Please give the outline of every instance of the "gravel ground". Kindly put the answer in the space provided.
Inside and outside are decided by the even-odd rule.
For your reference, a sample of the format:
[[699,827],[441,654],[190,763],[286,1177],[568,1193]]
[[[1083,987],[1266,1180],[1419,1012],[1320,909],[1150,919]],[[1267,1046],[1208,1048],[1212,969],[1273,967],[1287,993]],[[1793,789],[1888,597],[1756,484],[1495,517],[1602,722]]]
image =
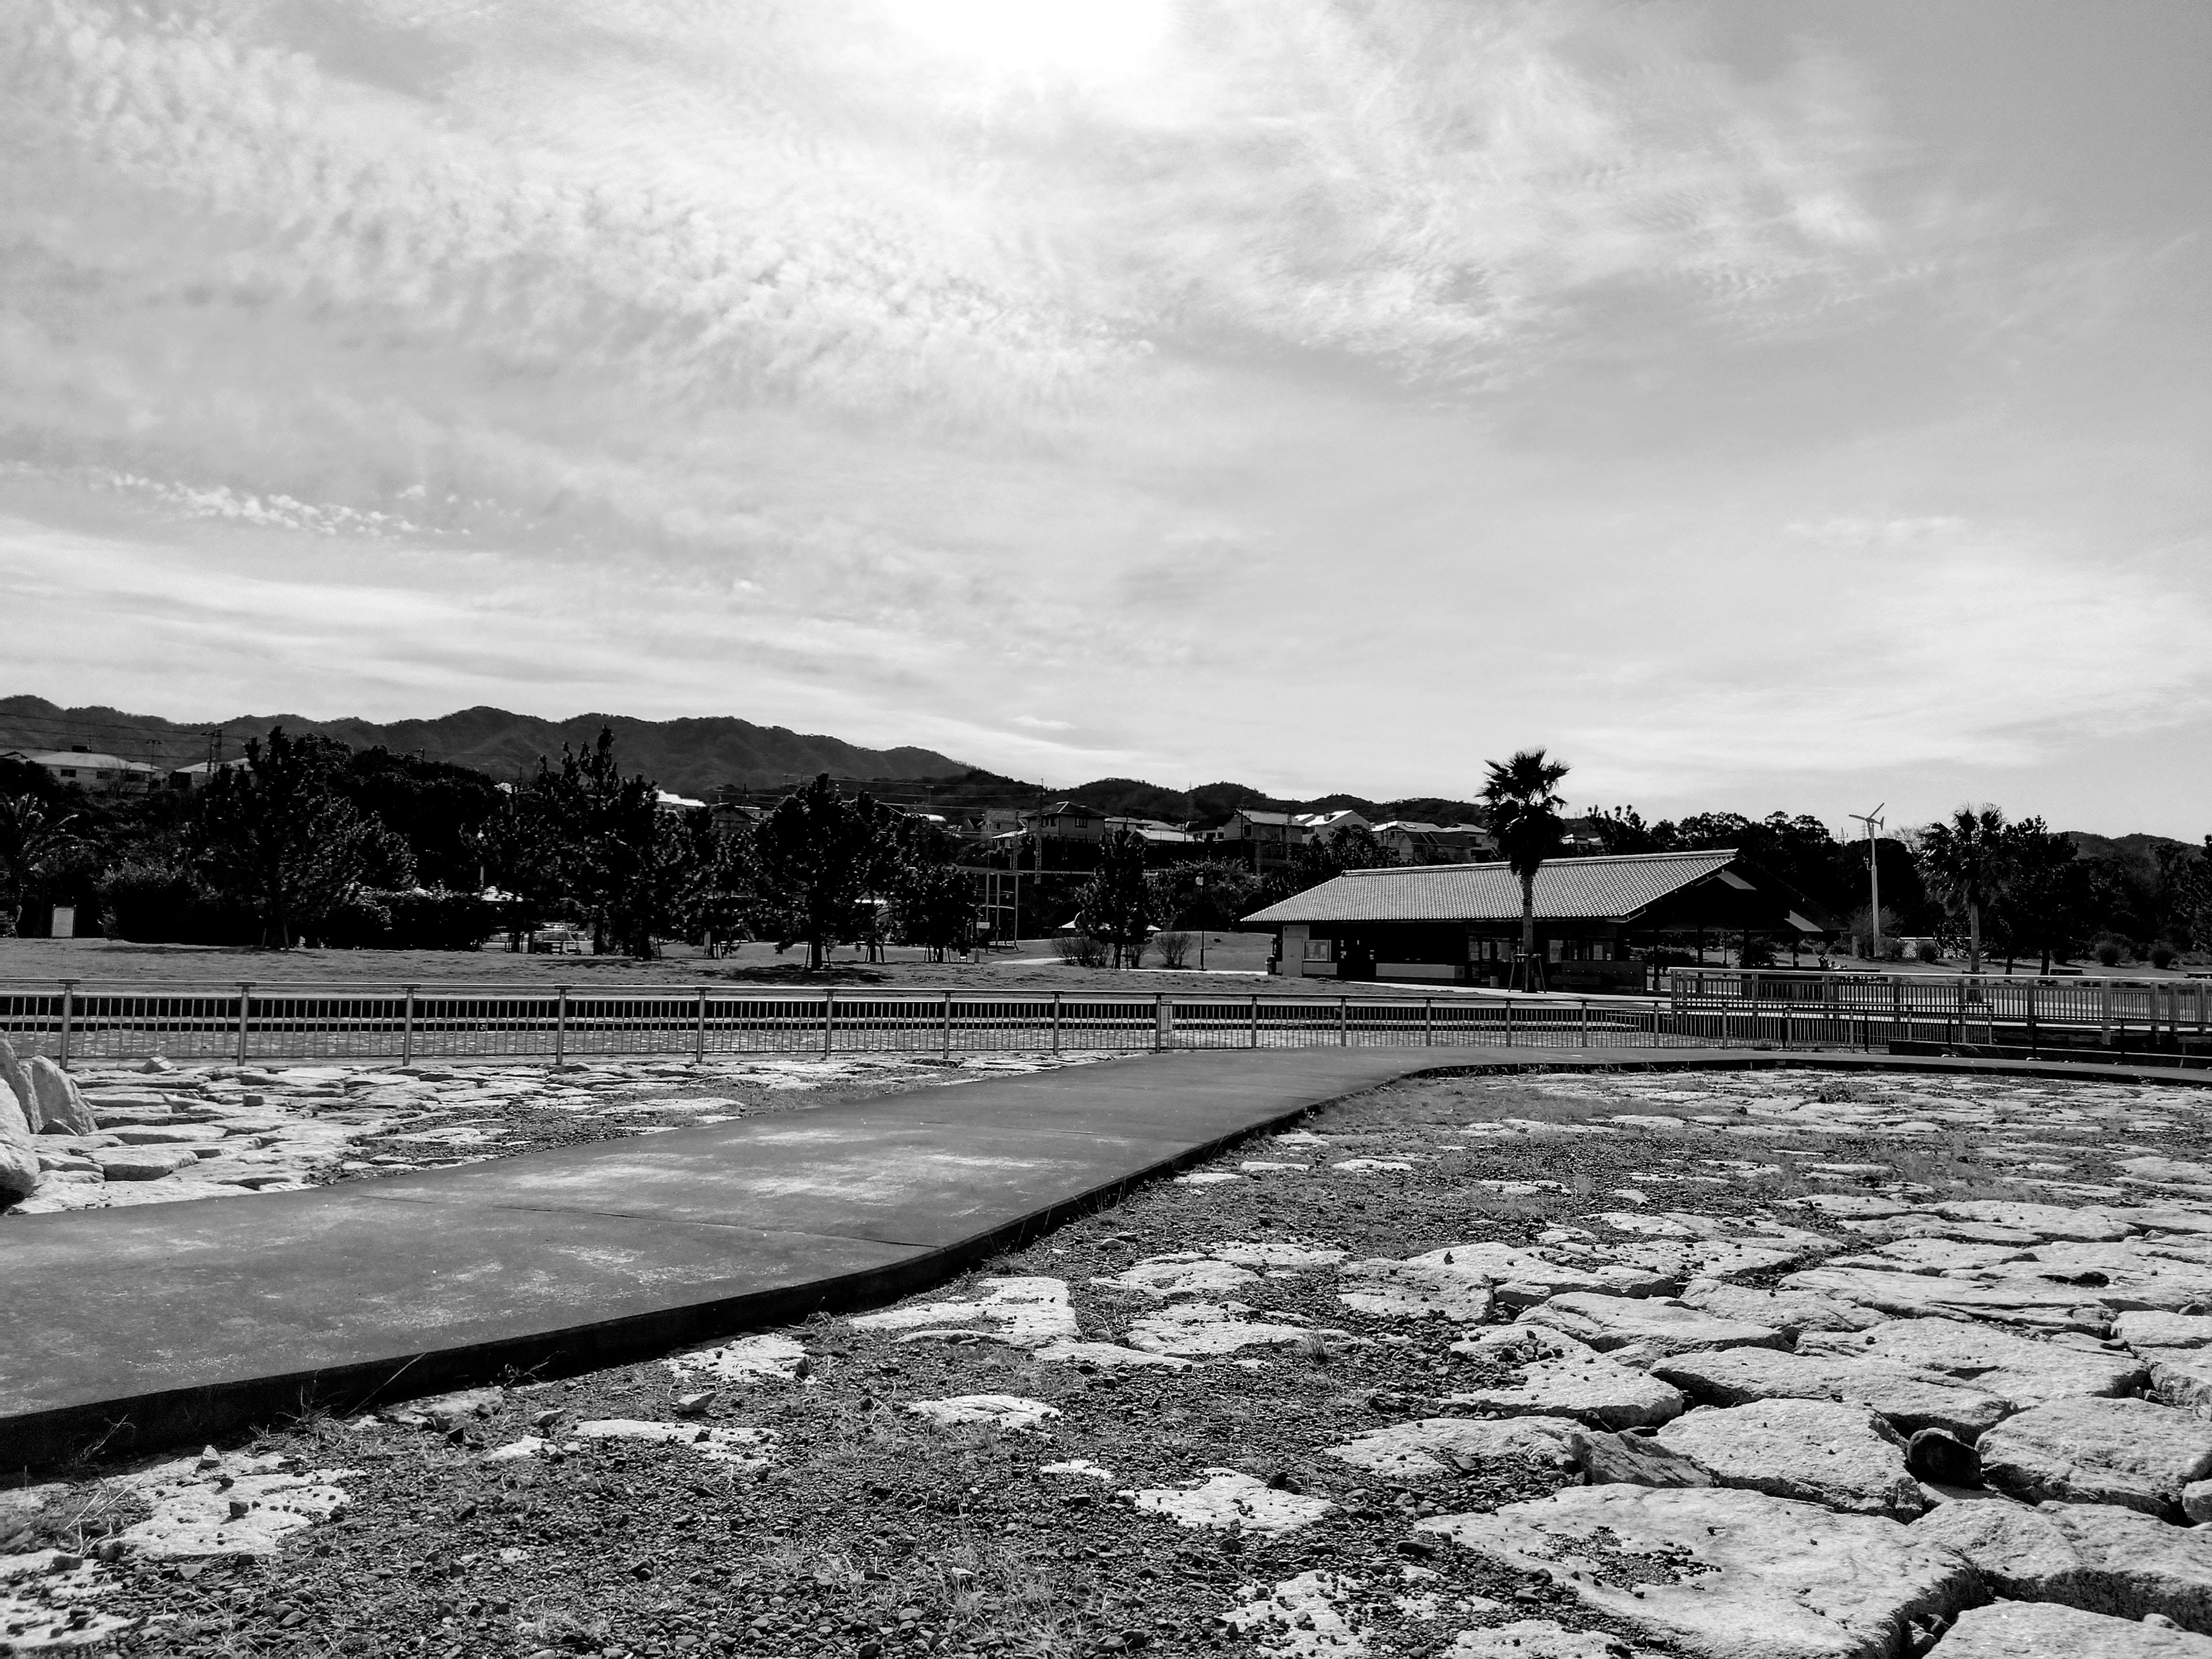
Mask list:
[[[0,1549],[21,1565],[1,1635],[29,1653],[70,1642],[158,1655],[851,1656],[1258,1653],[1320,1659],[1401,1654],[1662,1655],[1687,1650],[1588,1607],[1566,1589],[1412,1529],[1422,1517],[1484,1513],[1581,1480],[1555,1452],[1449,1460],[1423,1474],[1367,1468],[1330,1454],[1358,1435],[1461,1410],[1448,1396],[1512,1382],[1516,1361],[1454,1319],[1361,1309],[1358,1262],[1486,1243],[1547,1251],[1557,1263],[1620,1263],[1678,1241],[1690,1216],[1742,1237],[1797,1241],[1798,1263],[1870,1243],[1854,1212],[1985,1198],[2052,1206],[2185,1205],[2186,1161],[2212,1154],[2196,1090],[1778,1071],[1416,1079],[1355,1098],[1073,1223],[951,1285],[872,1316],[818,1319],[690,1356],[388,1407],[370,1416],[287,1423],[182,1463],[99,1470],[0,1498]],[[1780,1265],[1732,1275],[1754,1289],[1791,1271]]]

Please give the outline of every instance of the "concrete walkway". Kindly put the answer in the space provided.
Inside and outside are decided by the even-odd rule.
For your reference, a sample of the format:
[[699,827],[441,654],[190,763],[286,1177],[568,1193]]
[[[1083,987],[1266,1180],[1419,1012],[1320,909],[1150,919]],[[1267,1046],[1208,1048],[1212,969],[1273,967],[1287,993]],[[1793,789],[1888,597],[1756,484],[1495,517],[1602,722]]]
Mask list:
[[2191,1079],[2126,1069],[1747,1050],[1354,1048],[1178,1053],[912,1092],[794,1113],[295,1193],[0,1220],[0,1473],[199,1439],[316,1405],[343,1410],[495,1379],[509,1368],[591,1369],[831,1308],[884,1302],[933,1283],[1119,1191],[1343,1096],[1428,1070],[1809,1065],[2185,1083]]

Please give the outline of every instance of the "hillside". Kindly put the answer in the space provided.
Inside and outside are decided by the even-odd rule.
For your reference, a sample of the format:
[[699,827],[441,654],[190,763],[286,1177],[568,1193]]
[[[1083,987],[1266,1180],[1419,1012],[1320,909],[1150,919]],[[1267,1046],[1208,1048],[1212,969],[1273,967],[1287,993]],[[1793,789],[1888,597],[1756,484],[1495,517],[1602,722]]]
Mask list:
[[593,742],[603,726],[613,728],[624,766],[653,775],[665,788],[699,795],[723,783],[770,789],[824,772],[842,779],[918,779],[958,775],[968,769],[946,756],[922,748],[868,749],[823,734],[803,734],[730,717],[654,721],[591,713],[556,722],[482,706],[436,718],[382,724],[357,719],[316,721],[293,715],[240,716],[203,723],[180,723],[101,707],[64,708],[33,696],[0,698],[0,750],[64,748],[77,744],[171,767],[207,758],[210,732],[221,731],[227,754],[239,754],[246,740],[281,724],[289,731],[325,732],[356,748],[382,747],[476,768],[500,779],[515,779],[532,770],[538,758]]

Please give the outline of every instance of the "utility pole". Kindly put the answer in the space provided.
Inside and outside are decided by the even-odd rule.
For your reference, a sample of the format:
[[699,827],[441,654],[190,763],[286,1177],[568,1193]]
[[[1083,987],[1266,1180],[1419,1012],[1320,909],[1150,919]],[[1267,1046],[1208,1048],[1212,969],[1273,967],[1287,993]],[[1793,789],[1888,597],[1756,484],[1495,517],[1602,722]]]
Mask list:
[[1879,897],[1878,852],[1876,832],[1887,822],[1880,816],[1887,802],[1880,804],[1867,815],[1851,814],[1846,815],[1865,824],[1869,859],[1870,898],[1870,919],[1874,961],[1882,961],[1882,941]]

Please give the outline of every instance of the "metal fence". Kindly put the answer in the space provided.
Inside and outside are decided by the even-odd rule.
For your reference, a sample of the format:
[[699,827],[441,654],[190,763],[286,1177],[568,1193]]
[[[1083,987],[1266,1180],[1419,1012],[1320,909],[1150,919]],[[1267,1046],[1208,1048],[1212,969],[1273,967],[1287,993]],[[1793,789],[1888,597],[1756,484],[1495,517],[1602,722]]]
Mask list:
[[1824,1041],[1866,1047],[1905,1042],[2044,1049],[2212,1050],[2212,981],[2074,976],[1827,974],[1759,969],[1675,970],[1668,975],[1668,1011],[1677,1031],[1712,1028],[1716,1020],[1783,1024]]
[[1666,1012],[1650,1002],[1450,997],[1387,998],[895,990],[763,992],[723,988],[605,993],[556,988],[253,988],[150,989],[49,982],[0,986],[0,1030],[21,1053],[46,1053],[65,1064],[167,1058],[234,1061],[319,1060],[416,1061],[507,1058],[552,1063],[607,1057],[895,1052],[969,1054],[996,1051],[1113,1051],[1330,1046],[1657,1047],[1689,1040],[1671,1032]]

